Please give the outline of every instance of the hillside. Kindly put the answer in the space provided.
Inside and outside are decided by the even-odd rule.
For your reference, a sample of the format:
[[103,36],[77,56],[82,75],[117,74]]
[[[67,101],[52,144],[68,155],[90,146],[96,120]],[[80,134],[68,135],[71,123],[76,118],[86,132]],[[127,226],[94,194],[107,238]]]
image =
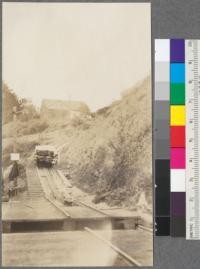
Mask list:
[[60,166],[66,170],[66,174],[79,186],[86,191],[96,194],[95,202],[104,201],[112,205],[127,205],[133,207],[144,199],[142,207],[147,207],[145,199],[151,206],[152,188],[151,163],[151,98],[150,79],[147,79],[135,88],[129,89],[120,101],[115,102],[110,106],[100,110],[96,113],[94,121],[88,129],[74,131],[73,135],[66,140],[61,155],[61,159]]
[[121,100],[116,101],[109,106],[99,110],[89,118],[74,118],[70,121],[50,119],[47,123],[38,118],[23,122],[19,121],[7,123],[3,128],[3,158],[4,166],[9,165],[9,155],[12,150],[15,143],[15,149],[20,152],[23,163],[32,165],[33,161],[32,155],[35,145],[40,144],[53,144],[62,149],[60,159],[59,166],[73,183],[88,193],[93,194],[95,203],[104,202],[110,205],[116,206],[120,205],[150,213],[152,206],[152,185],[151,160],[152,156],[151,143],[151,90],[150,79],[148,78],[140,84],[123,92]]

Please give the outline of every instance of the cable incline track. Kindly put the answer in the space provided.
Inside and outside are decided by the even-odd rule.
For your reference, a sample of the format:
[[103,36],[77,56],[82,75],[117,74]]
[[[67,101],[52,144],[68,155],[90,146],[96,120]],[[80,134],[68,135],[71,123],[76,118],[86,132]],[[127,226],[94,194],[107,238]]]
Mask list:
[[[38,176],[40,180],[42,186],[45,191],[44,191],[45,195],[46,196],[44,196],[46,200],[47,200],[55,207],[65,215],[65,216],[70,217],[70,215],[64,210],[63,209],[58,203],[56,203],[54,196],[52,200],[52,196],[53,196],[51,191],[52,191],[52,189],[49,183],[48,176],[46,173],[47,172],[43,173],[44,171],[45,170],[36,168],[37,170]],[[45,177],[46,179],[46,185],[43,179],[41,178]],[[47,187],[51,190],[49,192],[49,189],[47,192],[46,187]],[[42,172],[41,174],[41,170],[43,170]]]
[[[65,183],[63,179],[58,171],[52,168],[38,168],[37,166],[37,172],[42,186],[44,190],[45,196],[46,199],[60,211],[68,217],[70,217],[70,215],[59,205],[58,200],[57,200],[59,196],[58,193],[62,191],[61,185],[65,190]],[[86,231],[108,246],[114,251],[130,266],[141,266],[140,262],[139,262],[123,251],[106,239],[90,228],[86,227],[83,229]],[[74,199],[73,202],[78,205],[90,209],[103,215],[109,218],[111,218],[112,217],[108,214],[96,208],[81,201]],[[146,227],[142,225],[138,225],[137,228],[147,232],[152,232],[154,231],[150,228]]]
[[[41,184],[44,190],[45,196],[46,199],[61,211],[68,217],[70,217],[69,213],[68,213],[60,206],[58,201],[61,196],[61,192],[63,192],[63,187],[66,192],[65,188],[67,188],[66,183],[65,183],[63,178],[61,172],[56,170],[52,168],[46,168],[42,167],[44,168],[37,168],[37,172],[40,179]],[[105,212],[77,199],[73,199],[73,203],[80,206],[85,207],[102,215],[108,218],[111,218],[111,216]],[[152,233],[153,229],[140,224],[137,227],[142,230]]]
[[[53,203],[55,206],[55,201],[53,200],[58,200],[59,194],[60,191],[61,193],[61,189],[56,184],[56,182],[61,181],[64,186],[64,182],[60,180],[61,178],[60,174],[55,169],[51,168],[37,168],[37,172],[41,182],[42,186],[44,189],[46,199],[50,200],[52,204]],[[75,199],[74,198],[73,203],[83,207],[85,207],[98,213],[109,218],[110,218],[110,215],[98,209],[79,200]],[[45,180],[42,179],[45,178]],[[55,179],[56,176],[56,181]]]

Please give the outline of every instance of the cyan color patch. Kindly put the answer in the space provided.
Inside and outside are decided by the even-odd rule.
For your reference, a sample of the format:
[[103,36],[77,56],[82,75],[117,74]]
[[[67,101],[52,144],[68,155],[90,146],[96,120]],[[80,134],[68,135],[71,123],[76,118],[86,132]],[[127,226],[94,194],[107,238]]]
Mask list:
[[171,63],[170,66],[170,82],[173,83],[185,83],[185,64],[183,63]]

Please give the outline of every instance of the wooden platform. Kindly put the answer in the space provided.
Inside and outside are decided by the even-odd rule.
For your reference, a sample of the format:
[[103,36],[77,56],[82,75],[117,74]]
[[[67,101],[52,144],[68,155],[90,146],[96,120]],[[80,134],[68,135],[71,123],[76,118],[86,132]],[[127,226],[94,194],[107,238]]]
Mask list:
[[61,204],[58,206],[63,210],[60,210],[54,205],[44,198],[40,198],[33,200],[23,200],[6,202],[2,204],[2,215],[3,231],[4,233],[27,232],[29,231],[34,232],[47,230],[52,231],[58,230],[63,231],[83,230],[85,226],[95,229],[135,229],[139,223],[140,218],[133,212],[121,209],[104,210],[105,214],[84,206],[65,206]]
[[[85,231],[69,231],[67,232],[54,232],[32,233],[8,234],[3,234],[2,239],[2,262],[3,266],[110,266],[114,265],[119,266],[128,266],[125,262],[121,261],[120,264],[116,253],[109,247],[89,233]],[[151,233],[138,230],[121,230],[113,231],[102,232],[98,231],[98,233],[137,260],[144,266],[152,266],[153,252],[153,237]]]
[[138,214],[139,213],[135,212],[122,208],[119,208],[115,209],[105,209],[101,211],[105,213],[108,215],[113,217],[114,218],[139,218]]
[[76,219],[100,219],[98,218],[104,219],[106,216],[102,214],[101,213],[90,209],[85,207],[79,206],[73,206],[71,207],[65,207],[66,211],[70,214],[71,218]]
[[[11,201],[2,203],[2,221],[17,221],[28,220],[26,221],[38,220],[67,219],[68,217],[63,212],[59,210],[47,200],[44,198],[40,198],[35,200],[28,200]],[[131,211],[124,209],[116,209],[102,210],[103,213],[91,209],[83,206],[69,206],[59,205],[72,219],[97,219],[101,218],[102,219],[109,218],[113,219],[122,218],[124,219],[129,218],[136,219],[140,217],[137,214]]]
[[22,221],[53,220],[60,220],[68,218],[60,211],[44,198],[40,198],[36,200],[13,201],[2,203],[2,220],[5,221]]

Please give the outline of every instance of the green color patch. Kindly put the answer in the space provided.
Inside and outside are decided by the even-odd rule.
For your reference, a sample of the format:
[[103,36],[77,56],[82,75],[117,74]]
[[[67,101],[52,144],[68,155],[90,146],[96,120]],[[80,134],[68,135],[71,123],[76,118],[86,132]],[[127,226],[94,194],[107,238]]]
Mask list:
[[184,105],[185,103],[185,84],[183,83],[172,83],[174,84],[170,84],[170,104],[173,105]]

